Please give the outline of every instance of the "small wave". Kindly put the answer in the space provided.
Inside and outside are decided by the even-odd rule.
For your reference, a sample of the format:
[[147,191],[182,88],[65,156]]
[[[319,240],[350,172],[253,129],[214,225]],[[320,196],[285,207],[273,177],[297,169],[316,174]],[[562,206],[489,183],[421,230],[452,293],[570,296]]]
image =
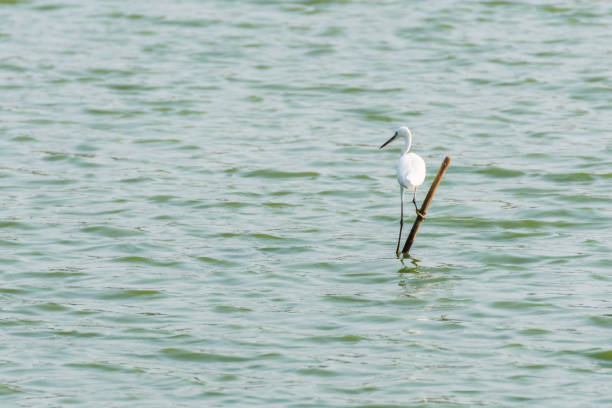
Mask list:
[[321,175],[316,172],[310,171],[292,172],[275,170],[273,169],[263,169],[261,170],[257,170],[246,173],[244,177],[251,177],[274,178],[316,178]]

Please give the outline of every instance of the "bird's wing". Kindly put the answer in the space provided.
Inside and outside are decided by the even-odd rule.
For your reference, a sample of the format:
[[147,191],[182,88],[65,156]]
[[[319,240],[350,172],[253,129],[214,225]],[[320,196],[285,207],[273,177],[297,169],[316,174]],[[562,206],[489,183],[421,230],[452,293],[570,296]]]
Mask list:
[[398,164],[397,176],[400,183],[406,187],[417,186],[423,184],[426,173],[426,167],[423,159],[415,153],[409,153],[402,156]]

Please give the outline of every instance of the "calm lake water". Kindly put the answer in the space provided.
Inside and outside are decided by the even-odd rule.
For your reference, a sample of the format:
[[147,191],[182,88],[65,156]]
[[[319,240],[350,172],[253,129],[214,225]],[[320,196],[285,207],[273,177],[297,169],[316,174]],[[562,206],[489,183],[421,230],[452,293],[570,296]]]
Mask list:
[[[0,405],[8,407],[477,407],[612,407],[612,3],[604,1],[365,1],[349,0],[155,1],[0,0]],[[444,156],[453,158],[408,259],[397,260],[394,253],[399,225],[399,191],[394,172],[401,144],[378,150],[400,124],[413,129],[413,149],[427,161],[428,178],[417,199],[421,201]],[[407,230],[415,214],[407,209]]]

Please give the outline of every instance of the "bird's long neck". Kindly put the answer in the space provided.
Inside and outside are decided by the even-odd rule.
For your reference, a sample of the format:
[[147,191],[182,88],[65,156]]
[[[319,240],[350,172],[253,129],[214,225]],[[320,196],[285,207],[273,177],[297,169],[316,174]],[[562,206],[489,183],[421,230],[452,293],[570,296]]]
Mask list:
[[412,137],[411,133],[408,133],[406,137],[405,136],[404,146],[401,154],[403,155],[405,154],[410,150],[412,142]]

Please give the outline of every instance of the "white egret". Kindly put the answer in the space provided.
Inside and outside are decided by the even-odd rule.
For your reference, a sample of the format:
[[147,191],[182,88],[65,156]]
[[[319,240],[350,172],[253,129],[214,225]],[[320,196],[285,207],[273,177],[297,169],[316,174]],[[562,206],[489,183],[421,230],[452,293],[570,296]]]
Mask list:
[[404,145],[397,167],[397,178],[400,185],[401,201],[401,212],[400,229],[396,253],[399,258],[400,252],[400,244],[403,225],[403,211],[404,193],[406,189],[413,190],[413,201],[417,215],[423,218],[425,217],[419,210],[416,203],[416,192],[418,187],[423,184],[426,173],[426,166],[424,160],[418,155],[414,153],[409,153],[412,143],[412,135],[410,131],[407,127],[400,127],[395,132],[393,136],[380,147],[380,150],[393,141],[398,138],[404,138]]

